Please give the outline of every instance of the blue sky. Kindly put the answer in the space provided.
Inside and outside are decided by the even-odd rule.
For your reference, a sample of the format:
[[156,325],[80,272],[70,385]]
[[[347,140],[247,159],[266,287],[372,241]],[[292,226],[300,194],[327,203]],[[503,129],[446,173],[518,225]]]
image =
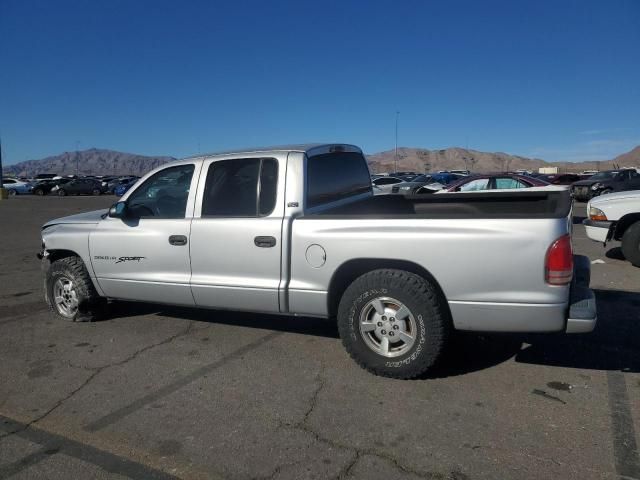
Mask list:
[[640,0],[434,1],[235,1],[231,2],[143,0],[0,0],[0,131],[6,164],[72,150],[98,147],[143,154],[184,155],[246,146],[321,141],[341,141],[359,144],[368,154],[393,148],[395,112],[399,110],[399,145],[432,148],[459,146],[558,160],[608,159],[640,143]]

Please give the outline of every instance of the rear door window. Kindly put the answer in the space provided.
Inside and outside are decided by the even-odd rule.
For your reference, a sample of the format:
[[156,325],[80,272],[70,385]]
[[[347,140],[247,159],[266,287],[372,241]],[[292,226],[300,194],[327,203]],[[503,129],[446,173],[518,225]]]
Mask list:
[[278,165],[276,160],[271,158],[250,158],[248,159],[239,159],[223,160],[211,163],[207,172],[202,209],[202,217],[252,217],[267,216],[274,210],[277,194],[277,187]]
[[519,189],[528,187],[524,183],[516,179],[507,177],[499,177],[495,179],[495,189]]

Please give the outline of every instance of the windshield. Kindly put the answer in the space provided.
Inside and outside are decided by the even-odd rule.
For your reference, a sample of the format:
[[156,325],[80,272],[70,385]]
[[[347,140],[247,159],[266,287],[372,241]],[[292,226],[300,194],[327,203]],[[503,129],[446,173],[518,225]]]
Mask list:
[[600,180],[613,179],[619,173],[616,171],[610,171],[608,172],[600,172],[594,175],[589,178],[591,180]]
[[417,176],[411,181],[416,182],[427,182],[431,181],[431,176],[422,174]]

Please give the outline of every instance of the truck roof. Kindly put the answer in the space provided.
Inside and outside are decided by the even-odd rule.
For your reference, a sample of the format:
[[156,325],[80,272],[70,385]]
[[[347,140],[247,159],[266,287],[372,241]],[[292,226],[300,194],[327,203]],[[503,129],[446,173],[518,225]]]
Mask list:
[[247,154],[252,153],[264,153],[266,154],[278,152],[295,152],[308,153],[314,150],[324,151],[325,150],[328,152],[337,147],[341,147],[344,151],[348,151],[362,153],[359,147],[354,145],[338,143],[310,143],[306,144],[297,144],[276,146],[260,147],[254,147],[209,153],[194,155],[184,159],[199,158],[204,158],[213,156]]

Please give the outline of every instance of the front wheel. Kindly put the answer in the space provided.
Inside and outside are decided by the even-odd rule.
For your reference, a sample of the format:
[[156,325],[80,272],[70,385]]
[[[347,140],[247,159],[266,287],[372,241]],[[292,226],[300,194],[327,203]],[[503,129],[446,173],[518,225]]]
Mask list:
[[338,327],[343,344],[353,359],[362,367],[375,374],[400,379],[413,378],[424,373],[435,364],[442,353],[450,330],[450,321],[445,301],[435,286],[429,281],[415,274],[406,271],[390,269],[381,269],[362,275],[347,288],[340,302],[338,316]]
[[33,191],[34,194],[39,196],[43,196],[44,194],[44,190],[42,189],[37,189]]
[[82,260],[76,256],[59,259],[53,262],[47,271],[45,279],[45,298],[51,310],[56,317],[71,321],[82,322],[95,320],[103,313],[106,301],[98,295]]
[[92,192],[93,195],[96,196],[100,195],[101,194],[101,190],[99,189],[94,189]]
[[630,226],[623,235],[622,240],[621,247],[624,257],[636,267],[640,267],[640,221]]
[[58,196],[66,196],[66,191],[62,189],[59,189],[57,193]]

